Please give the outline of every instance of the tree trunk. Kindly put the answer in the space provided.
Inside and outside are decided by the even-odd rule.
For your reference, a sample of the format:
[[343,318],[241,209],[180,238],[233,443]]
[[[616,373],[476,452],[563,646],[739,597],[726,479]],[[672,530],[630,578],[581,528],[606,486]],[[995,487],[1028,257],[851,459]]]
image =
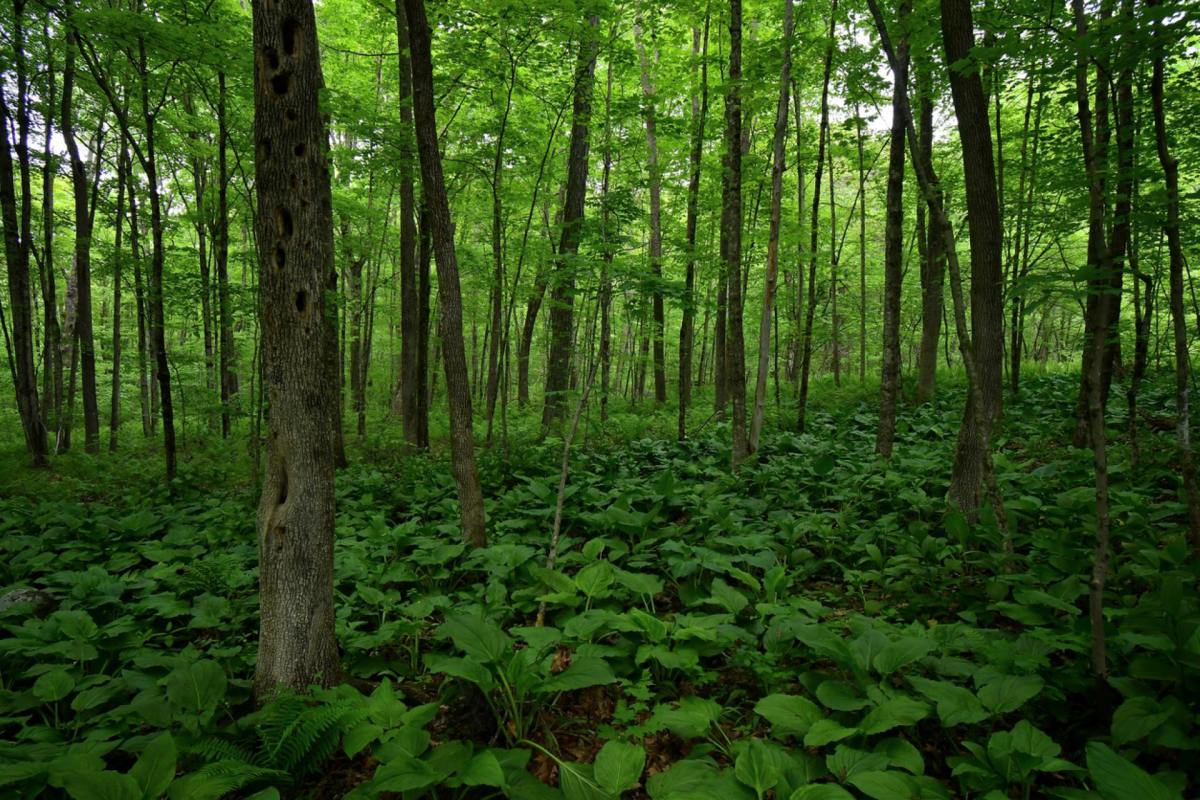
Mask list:
[[[945,269],[944,244],[933,223],[933,213],[923,199],[917,203],[919,241],[924,241],[920,271],[922,307],[922,325],[918,361],[917,402],[923,404],[932,398],[935,390],[939,340],[944,310],[944,281]],[[932,174],[933,126],[933,105],[932,63],[925,60],[917,71],[918,92],[920,99],[920,157],[926,160],[923,167]],[[936,203],[941,204],[941,189],[936,187]],[[926,227],[926,213],[928,209],[930,224]]]
[[15,393],[27,449],[35,466],[44,466],[48,463],[46,433],[39,406],[34,359],[32,313],[29,277],[29,258],[31,247],[31,201],[28,146],[28,130],[27,89],[24,65],[23,19],[25,0],[14,0],[15,21],[13,33],[17,64],[16,151],[19,168],[20,192],[20,222],[18,222],[17,197],[14,188],[13,150],[9,137],[9,125],[13,117],[4,94],[4,87],[0,86],[0,172],[0,211],[3,219],[15,372]]
[[437,260],[440,310],[439,330],[441,339],[450,411],[452,465],[458,487],[464,539],[474,546],[486,545],[484,504],[474,458],[470,392],[462,333],[462,304],[451,217],[444,181],[437,137],[431,52],[431,35],[422,0],[404,0],[409,30],[412,66],[414,119],[430,233]]
[[[643,110],[647,147],[647,166],[649,182],[649,255],[652,279],[653,328],[651,333],[653,341],[655,399],[659,405],[666,402],[664,327],[664,304],[662,278],[661,169],[658,162],[658,148],[656,128],[655,86],[639,20],[634,27],[634,35],[639,58],[641,83],[643,94]],[[656,46],[653,55],[655,66],[659,60]]]
[[401,143],[399,172],[400,182],[400,267],[401,354],[399,379],[404,440],[411,449],[423,446],[420,434],[422,429],[421,412],[424,407],[424,379],[418,371],[419,353],[423,345],[418,269],[416,257],[417,239],[413,166],[412,77],[409,50],[409,30],[402,0],[395,0],[398,52],[400,127],[398,133]]
[[74,134],[74,91],[75,57],[73,35],[69,33],[63,75],[62,134],[70,159],[74,206],[74,222],[75,230],[74,263],[77,297],[75,335],[81,370],[86,453],[99,453],[99,425],[92,312],[90,259],[92,234],[92,216],[90,212],[89,178]]
[[728,317],[726,327],[726,376],[732,409],[732,437],[731,466],[736,468],[749,453],[746,426],[746,381],[744,359],[741,264],[742,204],[742,151],[741,66],[742,9],[741,0],[730,0],[730,40],[728,84],[725,101],[726,147],[722,197],[721,248],[722,261],[727,284]]
[[906,33],[911,6],[910,0],[901,0],[899,7],[899,37],[895,46],[899,69],[895,72],[886,203],[885,258],[885,282],[883,312],[883,342],[881,380],[881,407],[875,447],[877,453],[886,458],[891,457],[895,436],[897,407],[900,393],[900,307],[903,272],[903,189],[905,166],[905,134],[902,106],[907,99],[909,55]]
[[[867,344],[866,333],[867,303],[866,268],[866,199],[863,121],[857,101],[854,107],[858,174],[859,218],[859,381],[865,383]],[[895,149],[896,127],[897,123],[893,120],[892,141],[892,148]],[[903,157],[903,130],[901,127],[900,135],[901,161]],[[901,43],[901,48],[906,50],[906,43]]]
[[1001,411],[1002,307],[1001,225],[987,100],[977,68],[970,61],[975,39],[970,0],[942,0],[942,30],[947,63],[958,66],[950,71],[950,81],[962,151],[971,251],[971,336],[980,384],[978,392],[969,393],[957,444],[950,489],[951,503],[971,515],[981,504],[980,494],[985,475],[985,458],[990,458],[991,428]]
[[767,267],[760,321],[756,383],[748,446],[748,451],[752,453],[758,450],[764,420],[771,337],[778,264],[779,237],[781,224],[782,181],[785,164],[784,147],[789,115],[789,90],[791,82],[791,50],[794,26],[792,0],[785,0],[783,38],[781,47],[782,63],[780,73],[780,85],[773,139],[769,230],[767,249]]
[[331,307],[336,286],[327,133],[317,98],[323,86],[314,13],[310,0],[277,0],[253,5],[256,184],[263,360],[269,404],[267,469],[257,515],[261,620],[254,693],[262,701],[279,687],[302,689],[314,683],[328,685],[339,679],[338,649],[334,633],[333,558],[335,511],[335,428],[337,424],[337,342]]
[[218,161],[218,193],[214,243],[218,303],[220,353],[219,358],[221,414],[222,437],[228,438],[231,431],[231,404],[237,391],[237,361],[234,340],[228,276],[228,245],[229,223],[227,186],[229,178],[227,162],[227,151],[229,135],[226,114],[226,78],[224,72],[218,72],[218,102],[217,109],[218,131],[217,155]]
[[699,28],[693,28],[693,83],[698,68],[700,77],[697,92],[691,97],[691,121],[692,135],[689,159],[689,180],[687,192],[686,231],[686,271],[682,318],[679,343],[679,391],[678,436],[681,441],[686,437],[686,413],[691,400],[692,378],[692,357],[694,346],[696,240],[699,212],[699,195],[705,124],[708,109],[707,54],[710,16],[706,9],[703,37]]
[[[599,413],[601,421],[607,420],[611,375],[611,342],[612,268],[614,252],[610,228],[611,218],[609,204],[609,191],[612,162],[612,126],[611,113],[612,91],[612,65],[610,60],[606,66],[605,118],[601,191],[601,225],[602,257],[599,293],[600,335],[598,358],[601,378],[600,408]],[[684,385],[688,381],[682,380],[680,386]],[[681,348],[681,365],[683,356]]]
[[53,121],[56,111],[56,86],[53,54],[54,49],[48,24],[44,29],[47,59],[46,64],[46,96],[43,108],[44,128],[42,211],[43,250],[39,273],[43,308],[42,411],[43,428],[56,431],[62,413],[63,383],[63,369],[61,357],[61,330],[58,315],[57,290],[57,278],[54,267],[54,185],[57,172],[56,163],[57,158],[52,151],[53,133]]
[[502,184],[505,135],[512,106],[512,100],[517,74],[516,58],[510,52],[505,106],[501,116],[496,142],[491,181],[492,205],[492,235],[493,281],[491,289],[491,311],[490,324],[491,334],[488,351],[486,397],[486,415],[489,445],[491,440],[492,423],[500,385],[500,363],[501,347],[507,337],[505,331],[502,337],[503,315],[503,289],[505,282],[503,250],[504,221],[501,190]]
[[837,0],[831,0],[828,38],[825,52],[817,155],[810,223],[809,266],[807,280],[807,298],[801,355],[800,384],[798,399],[797,429],[803,433],[806,423],[806,412],[812,352],[812,334],[816,304],[816,271],[818,247],[818,220],[821,196],[821,186],[829,128],[829,89],[835,43]]
[[[1174,341],[1176,421],[1177,450],[1188,514],[1188,538],[1194,550],[1200,552],[1200,489],[1197,484],[1190,434],[1189,399],[1190,373],[1190,354],[1183,296],[1184,258],[1180,233],[1180,215],[1178,161],[1170,152],[1164,103],[1165,63],[1168,46],[1162,20],[1154,23],[1154,56],[1151,89],[1157,156],[1164,174],[1167,212],[1164,226],[1169,254],[1169,289]],[[1148,6],[1157,9],[1161,0],[1148,0]]]
[[117,196],[114,227],[113,268],[113,299],[111,385],[108,452],[116,452],[118,448],[118,437],[121,418],[120,412],[121,382],[121,337],[122,283],[124,200],[128,171],[128,155],[127,146],[122,142],[118,157]]
[[598,19],[592,16],[580,43],[575,76],[572,127],[561,235],[551,291],[550,326],[550,342],[542,420],[543,434],[558,426],[565,411],[565,394],[568,390],[571,361],[571,343],[575,285],[574,274],[574,258],[577,253],[582,231],[588,162],[589,130],[595,64],[598,50],[596,31]]

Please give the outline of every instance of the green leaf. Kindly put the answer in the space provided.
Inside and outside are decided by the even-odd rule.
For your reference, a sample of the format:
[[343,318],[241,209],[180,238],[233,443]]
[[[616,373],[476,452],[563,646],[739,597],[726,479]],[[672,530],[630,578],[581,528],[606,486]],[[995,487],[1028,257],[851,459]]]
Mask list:
[[597,784],[613,795],[617,795],[636,786],[645,767],[646,755],[644,748],[639,745],[630,744],[614,739],[606,743],[596,755],[594,763],[594,776]]
[[870,701],[859,694],[856,688],[847,683],[833,680],[826,680],[818,686],[815,693],[818,699],[825,707],[838,711],[855,711],[863,708],[870,704]]
[[969,690],[946,681],[935,681],[913,676],[908,679],[910,684],[920,693],[937,704],[937,712],[944,727],[980,722],[989,716],[979,699]]
[[143,795],[134,779],[130,776],[110,771],[99,772],[73,772],[66,775],[62,785],[73,800],[142,800]]
[[748,599],[739,591],[728,584],[719,577],[714,579],[711,588],[712,595],[708,600],[735,615],[745,609],[749,603]]
[[504,771],[495,753],[490,750],[485,750],[474,755],[459,775],[459,779],[467,786],[489,786],[501,788],[506,786]]
[[667,706],[659,707],[647,723],[647,729],[651,731],[660,730],[664,727],[684,739],[700,738],[705,736],[713,724],[719,719],[722,709],[715,701],[698,697],[693,695],[683,699],[675,706]]
[[906,696],[897,696],[886,701],[871,711],[859,724],[859,729],[866,735],[881,733],[897,727],[906,727],[914,724],[929,714],[929,707],[924,703]]
[[1154,731],[1171,718],[1171,712],[1162,710],[1157,701],[1152,698],[1137,697],[1126,700],[1114,713],[1111,724],[1111,731],[1114,745],[1119,746],[1142,739]]
[[187,665],[178,667],[169,674],[166,680],[167,695],[172,702],[185,709],[197,712],[214,709],[224,697],[227,686],[227,680],[224,670],[216,661],[202,660]]
[[774,732],[784,735],[805,736],[814,723],[822,719],[824,715],[816,705],[805,697],[778,693],[761,698],[755,705],[754,711],[771,723]]
[[842,745],[838,745],[834,752],[826,758],[826,765],[830,772],[842,782],[855,774],[887,769],[889,759],[883,754],[864,751]]
[[608,561],[603,560],[592,563],[580,570],[575,577],[575,584],[587,597],[595,599],[606,595],[615,578],[612,565]]
[[779,752],[758,739],[751,739],[749,743],[742,751],[735,761],[735,775],[740,782],[754,789],[759,798],[776,785],[782,774],[783,763]]
[[360,752],[369,744],[379,738],[384,730],[382,726],[370,723],[362,723],[346,733],[343,738],[343,750],[346,756],[352,758]]
[[371,789],[377,792],[404,792],[424,788],[440,782],[446,777],[445,773],[436,770],[427,763],[404,753],[397,753],[392,759],[378,768],[371,782]]
[[980,688],[978,695],[983,704],[994,714],[1001,714],[1014,711],[1038,694],[1044,686],[1043,680],[1034,674],[1025,676],[1005,676],[991,682]]
[[427,667],[431,672],[447,674],[473,683],[486,691],[490,689],[493,684],[492,674],[481,664],[471,659],[433,654],[426,654],[424,660]]
[[540,690],[544,693],[552,692],[571,691],[597,685],[614,683],[617,679],[608,663],[599,657],[574,657],[571,664],[562,672],[549,678],[541,685]]
[[927,639],[912,637],[905,637],[886,646],[875,656],[872,663],[876,671],[883,676],[890,675],[899,669],[922,658],[934,649],[934,643]]
[[368,714],[372,721],[385,728],[395,727],[403,722],[406,711],[405,705],[396,695],[390,679],[384,678],[372,693],[367,702],[367,708]]
[[1086,760],[1089,773],[1101,795],[1107,800],[1180,800],[1180,795],[1167,787],[1155,778],[1102,743],[1094,741],[1088,743],[1086,750]]
[[823,783],[821,784],[812,784],[800,787],[792,794],[790,800],[854,800],[853,795],[843,788],[832,783]]
[[507,653],[511,651],[512,640],[492,621],[476,615],[454,614],[447,617],[446,621],[439,626],[437,635],[441,638],[450,638],[458,649],[471,658],[484,663],[497,662]]
[[72,691],[75,685],[74,678],[66,671],[60,668],[45,673],[38,678],[32,689],[34,696],[46,702],[55,702],[64,698]]
[[832,742],[841,740],[853,735],[859,731],[855,728],[848,728],[831,719],[823,719],[813,724],[813,725],[804,737],[804,746],[809,747],[819,747]]
[[849,781],[853,786],[874,800],[912,800],[921,797],[920,791],[911,777],[899,772],[889,771],[876,771],[863,773],[850,777]]
[[819,477],[824,477],[829,475],[833,470],[836,464],[836,461],[833,455],[829,453],[823,453],[814,460],[812,467],[814,474]]
[[164,732],[153,739],[144,749],[129,773],[140,787],[142,797],[148,800],[155,800],[163,795],[175,777],[177,753],[175,742],[169,732]]
[[592,765],[569,762],[559,762],[559,786],[567,800],[611,800],[601,788],[596,784],[592,771]]

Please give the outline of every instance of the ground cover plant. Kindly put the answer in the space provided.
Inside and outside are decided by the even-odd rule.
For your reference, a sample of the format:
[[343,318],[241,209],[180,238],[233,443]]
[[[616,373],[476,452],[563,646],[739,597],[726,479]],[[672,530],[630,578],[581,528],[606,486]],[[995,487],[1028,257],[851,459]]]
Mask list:
[[[251,697],[257,613],[251,482],[229,483],[219,452],[195,456],[172,491],[134,459],[121,486],[82,500],[69,474],[60,491],[27,484],[2,505],[3,585],[33,592],[4,610],[1,781],[11,797],[63,791],[75,798],[494,796],[596,800],[628,794],[653,798],[1186,797],[1194,790],[1200,629],[1195,563],[1180,526],[1171,450],[1156,433],[1137,473],[1114,469],[1113,512],[1120,531],[1108,598],[1111,679],[1099,689],[1088,665],[1090,460],[1084,452],[1055,446],[1055,421],[1069,417],[1068,375],[1035,378],[1012,414],[995,460],[1007,497],[1008,539],[988,513],[973,522],[944,510],[945,475],[959,393],[901,415],[896,454],[886,463],[869,452],[874,416],[861,401],[814,412],[808,434],[769,434],[751,466],[730,475],[726,427],[683,443],[649,436],[621,442],[621,421],[592,429],[573,462],[556,567],[544,566],[556,488],[555,443],[517,448],[480,462],[494,533],[487,547],[472,549],[460,540],[449,466],[436,456],[362,461],[339,475],[335,590],[343,672],[336,685],[305,695],[288,693],[256,708]],[[1166,388],[1155,384],[1147,402],[1165,402]]]

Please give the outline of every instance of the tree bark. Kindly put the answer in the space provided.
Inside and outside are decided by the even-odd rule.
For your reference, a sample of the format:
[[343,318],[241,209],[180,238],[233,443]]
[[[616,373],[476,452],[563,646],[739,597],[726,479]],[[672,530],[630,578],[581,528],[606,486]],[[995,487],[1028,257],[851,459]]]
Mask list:
[[706,9],[703,36],[699,28],[693,28],[693,83],[697,69],[699,73],[699,85],[691,100],[691,121],[692,135],[689,159],[689,180],[687,192],[686,233],[686,268],[683,308],[679,345],[679,392],[678,437],[681,441],[686,438],[686,413],[691,401],[692,379],[692,357],[694,348],[696,245],[699,210],[699,195],[705,126],[708,107],[707,56],[710,16]]
[[596,31],[598,20],[594,15],[588,22],[580,43],[575,75],[572,127],[561,235],[551,289],[550,326],[550,342],[542,420],[543,434],[560,424],[565,410],[565,395],[569,387],[574,294],[575,290],[574,261],[581,238],[588,163],[589,132],[595,64],[598,50]]
[[256,184],[263,360],[269,403],[267,468],[257,514],[260,573],[260,637],[255,679],[255,696],[262,701],[279,687],[302,689],[314,683],[328,685],[339,679],[338,649],[334,633],[333,559],[335,512],[335,428],[337,424],[337,340],[331,306],[336,285],[327,131],[317,100],[323,85],[314,11],[310,0],[274,0],[253,5]]
[[482,491],[475,465],[470,393],[462,332],[462,302],[450,211],[444,181],[437,137],[431,52],[431,34],[422,0],[404,0],[410,37],[415,127],[430,234],[437,261],[440,311],[439,327],[450,411],[452,466],[458,488],[464,539],[472,546],[486,545],[485,517]]
[[121,339],[122,299],[123,235],[125,192],[128,176],[128,155],[127,146],[122,142],[118,156],[117,197],[114,227],[113,268],[113,299],[111,383],[109,418],[109,452],[117,452],[119,439],[121,386]]
[[[1194,460],[1190,438],[1189,393],[1191,368],[1188,336],[1183,297],[1184,259],[1180,233],[1179,170],[1178,161],[1171,153],[1167,129],[1164,99],[1165,63],[1169,46],[1162,19],[1154,23],[1154,57],[1151,84],[1151,92],[1157,156],[1163,172],[1166,192],[1166,218],[1163,227],[1166,235],[1169,259],[1169,290],[1174,342],[1175,372],[1176,432],[1179,467],[1182,474],[1188,517],[1188,537],[1194,551],[1200,552],[1200,488],[1197,484]],[[1156,9],[1160,6],[1161,0],[1147,0],[1148,7]]]
[[413,166],[412,77],[409,50],[409,30],[402,0],[396,0],[396,17],[398,52],[400,127],[398,133],[401,143],[399,175],[400,179],[400,233],[401,355],[399,379],[404,439],[410,448],[422,448],[421,432],[422,428],[421,412],[424,407],[424,380],[418,371],[419,353],[423,345],[422,322],[419,295],[419,277],[416,257],[417,237]]
[[222,437],[228,438],[231,431],[231,404],[237,391],[237,361],[234,338],[228,276],[228,249],[229,225],[227,185],[229,180],[227,153],[229,135],[226,111],[226,77],[224,72],[218,72],[218,101],[217,110],[218,132],[217,152],[218,164],[218,191],[214,241],[219,325],[219,370]]
[[721,241],[722,263],[727,285],[726,374],[732,410],[732,435],[731,466],[735,469],[748,454],[749,446],[746,427],[746,381],[744,359],[741,263],[742,207],[742,154],[741,63],[742,11],[741,0],[730,0],[730,42],[728,83],[725,100],[725,121],[726,131],[724,176],[722,198]]
[[818,251],[818,220],[821,196],[821,186],[829,128],[829,89],[835,43],[837,0],[831,0],[829,30],[824,60],[818,147],[810,221],[809,266],[807,280],[807,298],[801,355],[800,384],[798,397],[797,430],[803,433],[806,423],[806,412],[812,352],[812,335],[816,305],[816,270]]
[[970,515],[979,508],[985,473],[985,451],[990,450],[991,429],[1001,409],[1002,303],[1001,224],[987,101],[977,67],[970,61],[975,39],[970,0],[942,0],[942,30],[947,64],[955,65],[949,73],[962,153],[971,249],[971,338],[978,369],[979,391],[969,394],[958,438],[950,489],[951,503]]
[[[935,390],[939,340],[944,310],[944,286],[945,264],[943,240],[932,223],[933,212],[923,199],[917,203],[918,237],[922,243],[920,272],[922,309],[922,327],[919,347],[917,401],[923,404],[932,398]],[[933,126],[932,65],[926,60],[917,71],[918,92],[920,100],[920,157],[926,160],[923,167],[932,174]],[[941,187],[935,187],[937,202],[941,203]],[[926,225],[926,211],[929,211],[930,225]]]
[[[649,182],[649,257],[653,283],[652,294],[653,327],[651,334],[653,341],[655,399],[660,405],[666,402],[664,327],[664,303],[662,281],[662,243],[661,198],[662,175],[659,163],[656,127],[656,90],[651,70],[651,59],[648,57],[639,20],[634,27],[634,35],[639,57],[641,83],[643,94],[643,111],[647,148],[647,166]],[[659,60],[656,46],[653,53],[655,66]]]
[[883,341],[881,379],[881,407],[875,447],[877,453],[886,458],[891,458],[895,438],[897,407],[900,393],[900,307],[903,272],[903,189],[905,166],[905,135],[902,106],[907,101],[909,48],[906,34],[911,5],[910,0],[901,0],[899,7],[899,36],[896,42],[896,56],[899,68],[894,74],[892,117],[888,174],[887,178],[883,318]]
[[[45,425],[40,412],[34,361],[32,314],[29,274],[29,258],[32,244],[30,219],[31,211],[30,173],[28,147],[28,102],[24,58],[23,20],[25,0],[14,0],[14,29],[12,34],[15,47],[17,88],[16,119],[17,136],[15,151],[17,156],[19,175],[15,175],[8,127],[13,116],[4,93],[4,86],[0,86],[0,173],[0,208],[4,229],[15,376],[15,394],[28,452],[35,466],[48,465]],[[18,200],[13,181],[20,177],[20,218],[18,222]]]
[[767,253],[767,267],[760,320],[756,384],[748,445],[748,452],[757,452],[764,422],[771,337],[771,326],[777,280],[782,201],[782,181],[785,164],[784,147],[789,115],[789,90],[791,82],[791,51],[794,28],[792,0],[785,0],[779,96],[776,113],[772,154],[771,191]]

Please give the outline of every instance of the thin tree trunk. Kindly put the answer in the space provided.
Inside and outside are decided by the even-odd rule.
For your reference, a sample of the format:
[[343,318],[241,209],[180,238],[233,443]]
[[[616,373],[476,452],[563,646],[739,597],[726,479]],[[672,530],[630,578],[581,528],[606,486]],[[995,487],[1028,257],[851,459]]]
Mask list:
[[886,203],[885,258],[885,282],[883,312],[883,344],[881,378],[881,407],[875,447],[877,453],[886,458],[891,458],[895,437],[897,408],[900,392],[900,307],[903,272],[903,189],[905,166],[905,134],[902,107],[907,98],[909,48],[906,34],[911,5],[910,0],[901,0],[899,7],[899,37],[895,43],[899,69],[894,74],[894,86]]
[[[918,361],[917,402],[923,404],[932,398],[935,390],[939,340],[944,312],[944,286],[945,264],[943,241],[932,222],[933,213],[923,199],[917,202],[918,239],[923,242],[920,272],[922,307],[922,325]],[[923,166],[932,175],[933,125],[933,98],[932,65],[928,60],[923,60],[917,72],[918,93],[920,100],[920,156],[926,160]],[[935,187],[936,203],[942,203],[940,187]],[[926,211],[929,211],[930,226],[926,226]]]
[[[867,290],[866,285],[866,201],[863,122],[859,107],[856,101],[854,108],[856,131],[857,159],[860,206],[859,207],[859,381],[865,381],[867,344],[866,339]],[[894,121],[892,134],[893,148],[895,148],[896,126]],[[903,129],[900,130],[900,138],[901,158],[903,154]]]
[[747,450],[752,453],[758,450],[764,420],[771,337],[771,326],[777,280],[779,239],[781,225],[782,181],[785,164],[784,148],[789,116],[789,90],[791,82],[791,51],[794,27],[792,0],[785,0],[779,97],[774,130],[769,229],[767,249],[767,267],[760,321],[757,371],[753,410]]
[[[647,54],[639,20],[634,27],[634,35],[639,58],[643,96],[643,110],[647,147],[647,168],[649,176],[649,258],[653,283],[652,290],[653,325],[651,333],[653,344],[655,399],[659,405],[666,402],[664,327],[664,305],[662,281],[661,171],[658,161],[658,148],[656,130],[655,84],[651,72],[651,61]],[[654,63],[659,62],[656,46],[653,53]]]
[[229,222],[227,186],[229,179],[227,156],[229,134],[226,113],[226,77],[223,71],[218,73],[218,101],[217,110],[218,132],[217,152],[218,164],[218,191],[215,227],[215,258],[220,351],[219,360],[222,437],[228,438],[231,431],[231,404],[237,391],[237,362],[234,338],[228,276],[228,252]]
[[452,466],[458,488],[464,539],[472,546],[486,545],[485,517],[482,491],[475,465],[470,393],[462,334],[462,303],[450,210],[443,177],[435,114],[430,30],[422,0],[404,0],[409,30],[412,65],[414,118],[431,239],[437,258],[440,313],[439,330],[442,347],[450,411]]
[[735,469],[749,453],[746,425],[746,381],[744,359],[741,264],[742,204],[742,151],[741,64],[742,12],[741,0],[730,0],[730,40],[728,86],[725,99],[726,147],[722,198],[721,251],[727,286],[728,316],[726,328],[726,376],[732,409],[732,435],[731,466]]
[[118,448],[118,437],[121,418],[120,412],[121,384],[121,345],[123,234],[125,191],[127,181],[128,157],[127,145],[122,142],[118,158],[117,193],[113,255],[113,309],[112,332],[112,370],[109,425],[109,452],[116,452]]
[[589,130],[595,65],[598,49],[596,33],[598,19],[592,16],[580,43],[575,75],[571,139],[561,235],[551,291],[550,326],[550,342],[541,430],[545,433],[558,426],[564,413],[570,373],[573,308],[575,288],[572,259],[577,254],[582,231],[588,162]]
[[412,74],[409,52],[409,30],[402,0],[395,1],[398,53],[400,127],[398,133],[401,144],[399,168],[400,184],[400,254],[399,261],[400,281],[401,349],[399,383],[404,439],[410,448],[423,447],[421,432],[428,424],[422,425],[421,413],[425,406],[424,374],[419,371],[419,352],[428,345],[423,332],[428,326],[422,322],[417,259],[417,238],[413,164],[413,148]]
[[[1197,482],[1190,435],[1189,398],[1190,376],[1190,355],[1183,296],[1184,258],[1180,233],[1180,215],[1178,161],[1170,152],[1164,103],[1165,63],[1168,45],[1163,23],[1160,19],[1154,23],[1154,55],[1151,90],[1157,156],[1163,172],[1166,192],[1166,218],[1164,224],[1169,256],[1169,290],[1174,340],[1176,423],[1177,450],[1188,515],[1188,538],[1194,550],[1200,552],[1200,489]],[[1148,0],[1148,6],[1157,9],[1161,0]]]
[[490,324],[491,334],[488,351],[486,398],[487,442],[491,441],[492,422],[500,384],[501,327],[503,323],[503,288],[505,282],[503,252],[503,209],[501,192],[503,169],[504,143],[516,80],[517,62],[510,52],[505,106],[501,116],[496,142],[491,180],[492,202],[492,233],[493,283],[491,291],[491,313]]
[[63,383],[63,369],[61,357],[61,330],[58,316],[57,289],[57,278],[54,267],[54,188],[57,158],[52,151],[53,122],[57,106],[54,61],[54,48],[49,27],[45,25],[44,32],[46,51],[46,95],[43,110],[44,131],[42,208],[43,250],[39,273],[43,310],[43,342],[42,413],[43,428],[56,431],[62,411]]
[[699,195],[705,126],[708,107],[707,58],[710,16],[706,7],[703,35],[698,27],[692,30],[693,84],[697,69],[699,73],[699,85],[691,100],[691,145],[689,159],[689,180],[687,194],[686,231],[686,269],[682,319],[679,343],[679,391],[678,436],[681,441],[686,438],[686,413],[691,401],[692,381],[692,358],[694,347],[696,242],[699,213]]
[[807,280],[808,286],[801,358],[800,385],[798,398],[797,429],[803,433],[806,423],[806,412],[812,352],[812,334],[816,304],[816,271],[818,247],[818,220],[821,196],[821,186],[829,128],[829,89],[835,43],[837,0],[831,0],[828,38],[825,51],[817,157],[810,222],[809,268]]

